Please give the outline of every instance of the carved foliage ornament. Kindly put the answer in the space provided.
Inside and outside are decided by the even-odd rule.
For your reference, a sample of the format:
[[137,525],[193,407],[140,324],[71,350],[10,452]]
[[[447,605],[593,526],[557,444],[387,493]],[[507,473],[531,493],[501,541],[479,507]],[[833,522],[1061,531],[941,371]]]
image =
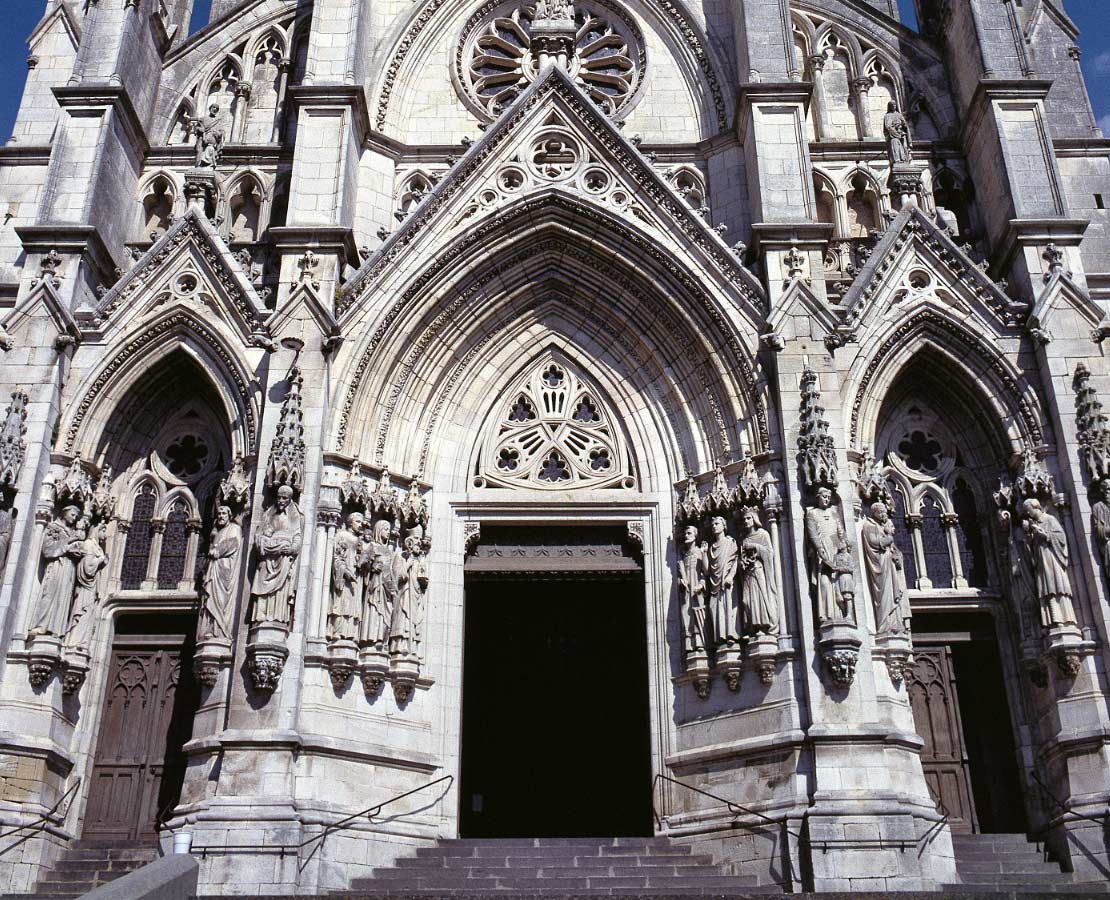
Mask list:
[[[539,75],[541,54],[538,24],[551,18],[542,14],[550,4],[547,0],[532,4],[512,2],[485,5],[466,23],[456,52],[455,81],[467,106],[488,121],[500,114]],[[569,54],[566,67],[569,75],[607,115],[614,115],[632,99],[644,76],[646,59],[645,42],[639,28],[631,18],[610,5],[593,2],[577,2],[567,12],[573,15],[573,52]]]
[[502,400],[500,414],[482,452],[479,478],[480,486],[523,487],[548,490],[588,488],[631,487],[634,482],[628,466],[628,458],[613,419],[594,390],[583,383],[567,365],[551,357],[532,369],[526,378]]

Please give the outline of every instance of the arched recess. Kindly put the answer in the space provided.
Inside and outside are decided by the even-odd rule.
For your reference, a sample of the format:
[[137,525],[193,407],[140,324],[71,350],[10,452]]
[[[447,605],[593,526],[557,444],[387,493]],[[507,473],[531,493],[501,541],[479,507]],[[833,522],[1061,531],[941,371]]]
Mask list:
[[570,355],[610,397],[636,457],[644,460],[643,489],[668,490],[689,469],[700,471],[768,445],[763,389],[757,385],[739,306],[726,309],[689,274],[677,271],[673,257],[631,259],[627,226],[614,219],[585,240],[581,227],[552,211],[544,222],[502,210],[500,234],[483,234],[473,256],[466,253],[467,236],[440,252],[429,267],[380,299],[378,310],[365,310],[366,324],[355,328],[369,335],[348,364],[329,431],[335,450],[408,473],[435,469],[428,456],[446,445],[455,449],[449,482],[461,490],[470,476],[471,449],[458,447],[460,440],[471,441],[489,415],[494,396],[510,387],[522,360],[551,345]]
[[1005,356],[992,346],[988,337],[978,335],[943,311],[928,306],[906,316],[883,331],[867,338],[866,345],[875,348],[854,365],[846,386],[851,402],[849,442],[855,448],[873,447],[880,408],[899,375],[912,362],[928,361],[917,368],[921,382],[944,396],[955,397],[963,408],[975,411],[976,422],[996,424],[988,432],[998,471],[1004,468],[1024,449],[1036,447],[1044,441],[1043,416],[1032,388],[1021,386],[1021,376]]
[[151,392],[135,389],[164,368],[198,372],[202,377],[199,383],[209,385],[229,429],[229,455],[251,456],[256,450],[258,410],[252,386],[253,376],[236,352],[213,325],[201,320],[190,311],[171,307],[162,317],[119,339],[100,361],[89,366],[90,374],[73,395],[74,399],[63,412],[57,448],[67,453],[76,453],[88,460],[100,459],[111,433],[102,427],[123,397],[145,397]]

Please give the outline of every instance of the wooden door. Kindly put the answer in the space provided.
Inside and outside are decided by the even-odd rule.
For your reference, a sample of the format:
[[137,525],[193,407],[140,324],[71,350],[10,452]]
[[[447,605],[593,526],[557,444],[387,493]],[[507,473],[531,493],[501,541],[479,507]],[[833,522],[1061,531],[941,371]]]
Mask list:
[[166,806],[177,799],[184,770],[181,749],[191,733],[192,716],[196,707],[196,691],[187,668],[183,668],[183,646],[116,646],[113,650],[84,827],[84,837],[153,840],[156,819]]
[[961,721],[951,648],[947,646],[915,647],[913,664],[907,667],[905,677],[917,731],[923,739],[922,762],[925,778],[931,793],[941,811],[948,814],[952,831],[965,833],[979,830],[971,790],[967,749]]

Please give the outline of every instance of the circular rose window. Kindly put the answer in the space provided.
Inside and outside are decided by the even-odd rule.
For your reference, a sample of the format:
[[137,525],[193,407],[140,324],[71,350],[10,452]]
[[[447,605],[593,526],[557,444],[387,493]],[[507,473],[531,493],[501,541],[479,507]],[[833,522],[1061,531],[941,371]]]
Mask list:
[[[551,0],[539,0],[535,3],[508,2],[482,8],[465,24],[456,55],[455,78],[461,94],[468,106],[485,120],[491,121],[516,99],[539,74],[539,51],[533,45],[533,23],[542,16],[550,15]],[[633,98],[643,79],[645,60],[644,40],[639,28],[626,14],[600,0],[559,5],[573,15],[573,53],[567,61],[567,72],[590,98],[608,115],[614,115]]]

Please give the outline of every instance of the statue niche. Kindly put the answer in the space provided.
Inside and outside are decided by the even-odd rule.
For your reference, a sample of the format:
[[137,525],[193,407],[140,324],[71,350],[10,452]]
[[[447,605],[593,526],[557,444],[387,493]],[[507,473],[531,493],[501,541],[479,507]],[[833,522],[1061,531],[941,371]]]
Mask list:
[[427,508],[414,481],[405,492],[394,487],[388,469],[382,469],[374,486],[363,473],[357,460],[337,490],[342,515],[332,543],[327,637],[329,674],[337,692],[344,690],[356,668],[368,699],[375,699],[388,679],[398,702],[406,702],[418,680],[423,660],[424,630],[427,612],[426,594],[429,580],[426,557],[430,542],[424,533],[428,518]]

